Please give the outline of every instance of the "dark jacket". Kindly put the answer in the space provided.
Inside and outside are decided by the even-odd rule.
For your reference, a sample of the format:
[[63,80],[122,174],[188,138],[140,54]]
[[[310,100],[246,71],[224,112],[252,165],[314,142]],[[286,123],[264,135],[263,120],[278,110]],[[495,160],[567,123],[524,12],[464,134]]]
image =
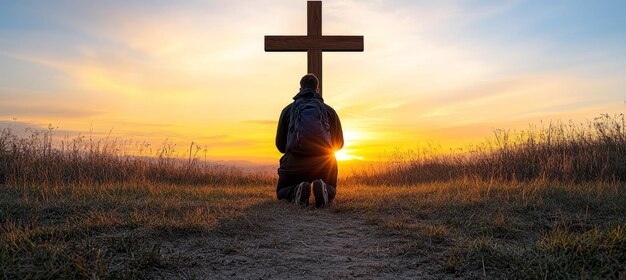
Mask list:
[[[336,174],[337,164],[333,153],[320,156],[312,156],[297,154],[286,152],[287,138],[289,123],[293,103],[283,109],[281,113],[278,125],[276,137],[276,146],[281,153],[285,153],[280,160],[280,167],[278,171],[279,175],[286,175],[295,176],[302,175],[303,178],[308,178],[315,174],[311,173],[334,173],[334,178],[320,178],[336,187]],[[343,134],[341,124],[338,116],[334,109],[324,103],[325,108],[328,113],[328,119],[330,126],[330,130],[332,146],[335,151],[341,149],[344,144]],[[293,97],[294,100],[304,97],[312,97],[319,98],[323,103],[323,98],[313,90],[305,88]]]

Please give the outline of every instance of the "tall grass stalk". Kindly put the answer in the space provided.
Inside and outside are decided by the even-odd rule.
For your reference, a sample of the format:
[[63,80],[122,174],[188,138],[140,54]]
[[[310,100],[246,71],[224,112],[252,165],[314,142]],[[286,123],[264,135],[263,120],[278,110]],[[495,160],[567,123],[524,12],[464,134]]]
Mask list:
[[202,148],[192,141],[187,159],[181,159],[175,145],[165,141],[162,147],[153,152],[147,143],[141,145],[139,155],[127,155],[122,144],[116,139],[106,138],[98,140],[81,136],[54,142],[53,128],[46,130],[30,130],[28,136],[19,136],[11,127],[0,130],[0,184],[23,185],[55,185],[78,184],[127,183],[141,183],[145,182],[183,184],[266,184],[274,181],[274,177],[260,172],[250,173],[234,166],[210,163],[205,160],[200,165],[198,155]]
[[530,126],[528,130],[517,131],[495,130],[493,136],[479,145],[469,147],[461,153],[442,154],[431,147],[423,150],[393,153],[390,161],[382,166],[382,172],[365,169],[354,173],[353,179],[359,182],[371,184],[387,184],[406,185],[416,183],[455,180],[468,180],[531,181],[536,180],[554,182],[626,182],[626,135],[624,115],[611,116],[604,114],[589,121],[582,123],[566,122],[552,122],[546,127]]

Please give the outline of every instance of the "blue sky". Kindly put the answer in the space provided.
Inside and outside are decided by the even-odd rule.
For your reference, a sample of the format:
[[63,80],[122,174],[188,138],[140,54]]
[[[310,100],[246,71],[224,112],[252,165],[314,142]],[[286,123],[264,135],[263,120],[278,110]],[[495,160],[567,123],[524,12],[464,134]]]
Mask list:
[[[269,0],[256,1],[1,1],[0,7],[0,122],[5,125],[15,118],[22,123],[45,127],[50,122],[64,131],[85,131],[92,127],[105,134],[113,127],[116,136],[158,143],[167,138],[182,144],[196,141],[214,148],[214,158],[269,161],[277,156],[273,143],[274,125],[279,113],[297,89],[297,81],[306,69],[306,56],[298,53],[263,53],[263,35],[304,34],[306,30],[306,1]],[[618,114],[624,112],[626,97],[626,1],[324,1],[324,34],[365,35],[365,53],[328,53],[324,55],[325,100],[339,112],[351,139],[347,149],[351,154],[370,159],[387,149],[412,147],[419,143],[434,142],[450,147],[474,143],[496,128],[513,129],[548,120],[588,120],[602,113]]]

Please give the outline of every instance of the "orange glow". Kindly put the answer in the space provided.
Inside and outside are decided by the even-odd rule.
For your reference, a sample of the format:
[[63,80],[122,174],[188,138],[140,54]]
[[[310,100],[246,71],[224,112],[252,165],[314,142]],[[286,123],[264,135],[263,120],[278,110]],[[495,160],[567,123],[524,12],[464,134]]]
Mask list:
[[[308,29],[302,17],[305,7],[294,0],[271,6],[272,13],[259,13],[256,5],[239,5],[226,1],[209,1],[191,5],[176,5],[163,9],[146,2],[136,11],[124,5],[76,4],[82,12],[72,13],[56,4],[44,9],[24,6],[33,13],[42,12],[41,16],[29,13],[10,12],[18,24],[32,20],[32,28],[8,30],[0,44],[0,126],[13,125],[16,129],[58,127],[55,137],[86,136],[149,144],[154,151],[160,149],[166,140],[185,158],[192,142],[202,147],[202,158],[276,165],[281,155],[273,144],[280,111],[291,102],[307,69],[307,55],[303,53],[265,53],[263,36],[267,34],[301,35]],[[362,53],[324,52],[324,100],[340,115],[346,145],[334,154],[339,161],[361,160],[370,161],[384,160],[395,151],[428,149],[432,143],[442,153],[482,141],[496,129],[527,129],[529,124],[546,124],[556,119],[580,121],[596,117],[599,113],[618,114],[624,111],[623,95],[625,62],[616,58],[624,47],[617,45],[579,53],[572,49],[555,54],[543,42],[520,38],[521,46],[496,40],[475,40],[478,36],[465,35],[467,22],[490,21],[495,19],[481,7],[479,13],[461,13],[466,6],[447,3],[442,6],[402,9],[375,1],[340,1],[325,7],[325,35],[365,34],[366,50]],[[54,21],[42,26],[35,28],[43,19]],[[493,13],[503,11],[496,4]]]
[[361,156],[352,155],[349,150],[343,149],[342,150],[335,152],[335,156],[338,161],[357,160],[361,160],[364,158]]
[[344,145],[343,149],[335,152],[335,156],[337,160],[341,161],[352,160],[362,160],[365,158],[362,156],[354,154],[356,151],[351,148],[359,144],[359,140],[363,138],[363,134],[364,133],[348,129],[344,131]]

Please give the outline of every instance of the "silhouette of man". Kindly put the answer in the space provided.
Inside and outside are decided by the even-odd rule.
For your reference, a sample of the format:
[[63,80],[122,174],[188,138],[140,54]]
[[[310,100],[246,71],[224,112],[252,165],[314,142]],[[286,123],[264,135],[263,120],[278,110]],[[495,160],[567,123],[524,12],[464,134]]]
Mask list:
[[334,152],[342,148],[344,143],[343,134],[339,118],[334,109],[324,103],[323,98],[319,95],[318,78],[312,74],[307,74],[300,80],[300,91],[293,97],[294,101],[282,110],[278,125],[276,139],[276,146],[283,155],[280,160],[280,165],[278,172],[277,197],[281,200],[286,200],[302,206],[308,205],[311,192],[313,192],[316,207],[324,207],[331,203],[336,194],[338,168]]

